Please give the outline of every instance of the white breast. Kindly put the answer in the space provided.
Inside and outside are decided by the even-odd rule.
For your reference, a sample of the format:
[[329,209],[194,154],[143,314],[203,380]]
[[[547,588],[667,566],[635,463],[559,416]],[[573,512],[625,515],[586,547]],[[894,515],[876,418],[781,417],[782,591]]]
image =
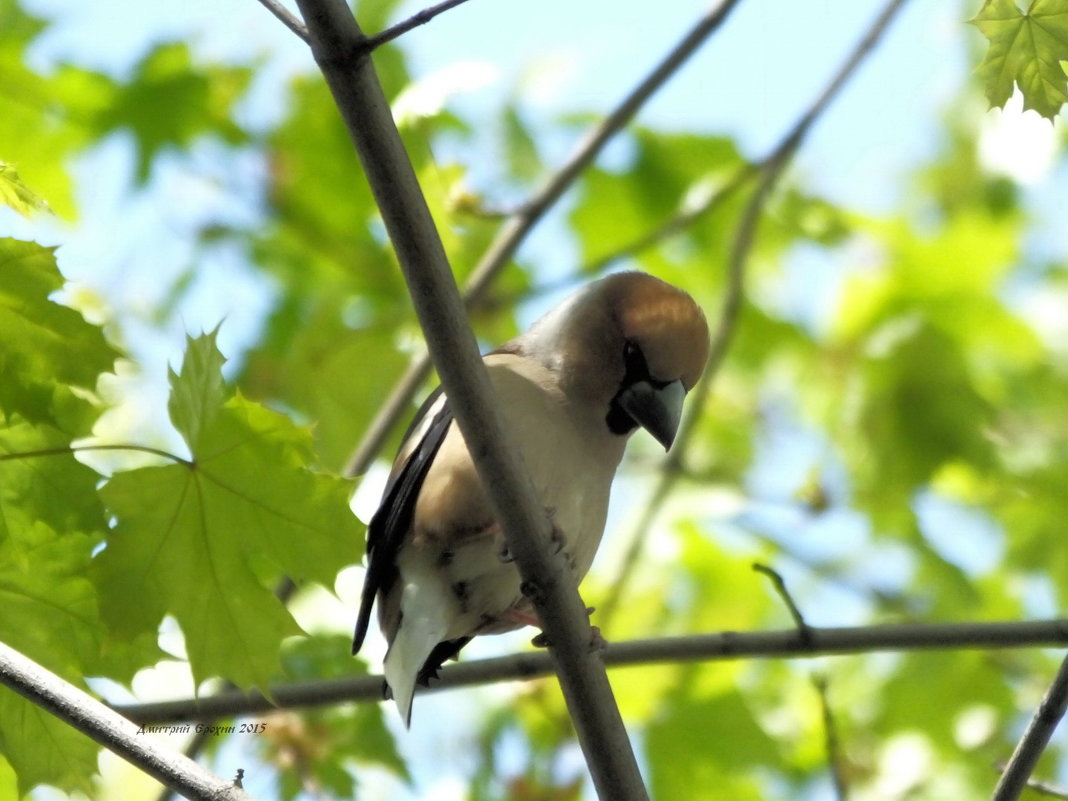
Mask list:
[[[623,452],[626,438],[609,433],[601,411],[577,406],[557,390],[553,375],[536,362],[501,353],[486,358],[491,380],[500,398],[505,421],[546,510],[564,538],[564,553],[570,558],[577,583],[590,568],[603,532],[612,480]],[[423,490],[441,506],[449,505],[453,531],[424,531],[417,534],[417,546],[400,555],[399,566],[406,579],[424,571],[437,571],[449,586],[456,600],[457,616],[445,638],[512,630],[520,625],[500,617],[510,609],[530,610],[520,591],[520,580],[514,564],[501,559],[506,549],[503,535],[495,525],[486,528],[486,499],[471,497],[474,472],[457,425],[453,425],[439,454],[451,454],[438,471],[432,466]],[[465,499],[460,509],[447,502]],[[456,458],[462,448],[464,459]]]

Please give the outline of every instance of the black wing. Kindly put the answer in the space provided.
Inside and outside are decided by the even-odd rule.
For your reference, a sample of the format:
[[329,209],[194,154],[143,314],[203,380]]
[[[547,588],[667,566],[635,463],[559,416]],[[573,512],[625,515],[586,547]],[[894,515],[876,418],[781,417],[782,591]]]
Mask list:
[[[357,654],[365,638],[374,601],[379,590],[390,585],[396,579],[397,571],[395,561],[397,553],[411,526],[416,500],[428,470],[452,422],[453,416],[446,400],[434,416],[402,466],[396,470],[385,490],[381,504],[369,523],[367,537],[367,570],[361,596],[361,603],[355,628],[352,653]],[[425,401],[408,430],[402,449],[406,449],[411,438],[441,395],[439,387]]]

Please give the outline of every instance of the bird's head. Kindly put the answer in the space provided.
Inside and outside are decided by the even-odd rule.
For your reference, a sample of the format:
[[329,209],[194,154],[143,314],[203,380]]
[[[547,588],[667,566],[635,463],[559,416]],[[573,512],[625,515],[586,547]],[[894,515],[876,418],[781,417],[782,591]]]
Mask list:
[[560,376],[561,386],[569,398],[593,404],[603,415],[604,422],[613,433],[626,436],[640,426],[650,432],[667,450],[673,441],[680,421],[684,396],[700,378],[709,354],[709,329],[703,312],[687,293],[663,281],[641,272],[626,272],[608,276],[581,289],[549,313],[517,340],[524,352],[539,359]]

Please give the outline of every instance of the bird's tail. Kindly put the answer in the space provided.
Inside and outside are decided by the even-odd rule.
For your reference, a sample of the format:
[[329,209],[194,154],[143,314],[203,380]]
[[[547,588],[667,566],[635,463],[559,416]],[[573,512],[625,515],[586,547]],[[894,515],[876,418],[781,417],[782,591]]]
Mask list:
[[419,672],[434,648],[445,638],[455,613],[453,595],[432,578],[427,581],[407,581],[402,594],[399,626],[384,659],[384,676],[406,727],[410,725],[412,701]]

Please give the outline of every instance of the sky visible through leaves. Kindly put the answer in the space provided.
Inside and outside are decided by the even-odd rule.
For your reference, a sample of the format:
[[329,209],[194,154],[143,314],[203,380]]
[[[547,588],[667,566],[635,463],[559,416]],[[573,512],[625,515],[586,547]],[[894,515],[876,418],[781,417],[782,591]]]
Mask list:
[[[118,701],[209,692],[224,679],[244,688],[377,671],[380,652],[348,657],[364,526],[347,508],[352,485],[336,474],[421,340],[370,196],[351,161],[351,148],[303,45],[256,2],[135,7],[121,1],[0,3],[0,455],[0,504],[0,638],[75,683]],[[1068,558],[1051,546],[1065,518],[1068,239],[1063,120],[1068,14],[1059,0],[950,3],[914,0],[816,128],[766,211],[750,261],[743,317],[684,459],[685,470],[641,543],[642,572],[622,571],[635,516],[661,475],[654,445],[636,438],[617,485],[605,550],[582,592],[593,606],[622,605],[605,630],[610,639],[790,627],[789,614],[753,561],[779,570],[813,625],[1052,618],[1063,611]],[[655,799],[673,799],[706,787],[710,798],[831,800],[828,762],[837,758],[856,799],[984,797],[1056,664],[1050,653],[1005,651],[645,666],[611,674]],[[535,14],[512,3],[471,0],[375,56],[456,273],[466,276],[507,214],[679,36],[705,4],[676,0],[659,7],[547,4]],[[782,4],[750,0],[609,148],[534,233],[472,319],[481,343],[499,344],[587,276],[580,273],[716,193],[747,161],[763,156],[812,101],[878,10],[873,3]],[[416,699],[414,732],[403,736],[391,709],[365,704],[270,716],[265,736],[216,741],[203,759],[223,776],[245,765],[248,788],[260,798],[592,798],[554,682],[495,685]],[[0,696],[0,801],[21,796],[39,783],[107,799],[120,788],[153,798],[153,783],[109,759],[95,780],[96,749],[56,720],[3,692]],[[675,235],[611,263],[651,271],[692,291],[714,320],[745,189]],[[366,0],[356,14],[371,32],[420,8]],[[825,681],[843,749],[828,757],[815,678]],[[526,649],[527,632],[475,642],[468,658]],[[1063,736],[1040,763],[1042,778],[1068,785]],[[377,463],[356,496],[364,521],[385,467]],[[288,607],[272,595],[283,574],[302,587]]]

